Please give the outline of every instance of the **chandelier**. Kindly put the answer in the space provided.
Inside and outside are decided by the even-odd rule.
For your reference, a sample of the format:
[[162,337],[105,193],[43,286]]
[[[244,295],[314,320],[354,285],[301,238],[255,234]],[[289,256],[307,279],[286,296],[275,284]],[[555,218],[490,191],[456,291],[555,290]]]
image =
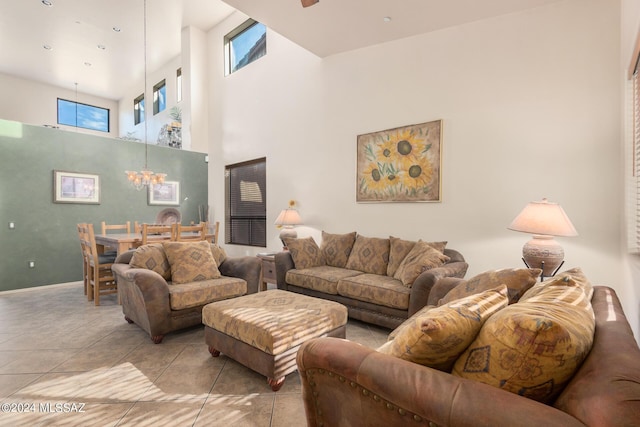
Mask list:
[[[145,162],[144,167],[140,172],[134,171],[125,171],[128,180],[137,191],[147,187],[151,187],[155,185],[164,183],[167,174],[163,173],[155,173],[147,168],[148,159],[147,125],[147,108],[143,108],[144,120],[144,134],[145,156]],[[146,0],[143,0],[144,10],[143,8],[144,20],[143,26],[144,54],[144,101],[146,104],[147,96],[147,25]]]

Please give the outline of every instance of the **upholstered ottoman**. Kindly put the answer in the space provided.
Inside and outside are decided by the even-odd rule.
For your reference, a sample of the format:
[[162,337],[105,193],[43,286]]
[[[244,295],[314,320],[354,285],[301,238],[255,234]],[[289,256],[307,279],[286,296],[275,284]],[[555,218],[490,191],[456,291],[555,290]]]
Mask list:
[[346,307],[338,303],[281,290],[268,291],[210,303],[203,308],[202,317],[205,328],[205,340],[213,357],[219,356],[220,352],[253,370],[265,376],[273,391],[278,391],[284,382],[286,375],[296,370],[296,353],[302,343],[312,338],[326,336],[344,338],[348,313]]

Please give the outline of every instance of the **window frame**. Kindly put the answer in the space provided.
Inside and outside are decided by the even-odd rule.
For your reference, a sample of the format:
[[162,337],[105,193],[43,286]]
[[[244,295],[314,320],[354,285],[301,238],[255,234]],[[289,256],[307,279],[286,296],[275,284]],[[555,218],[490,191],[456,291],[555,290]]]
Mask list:
[[[153,115],[156,115],[161,112],[165,110],[167,106],[166,89],[166,79],[162,79],[162,80],[153,86]],[[163,103],[160,102],[160,98],[161,94],[164,99]]]
[[[225,243],[245,246],[266,247],[267,241],[266,204],[267,200],[266,177],[266,157],[263,157],[239,163],[225,165]],[[254,180],[248,182],[257,182],[261,192],[260,206],[251,206],[243,203],[241,189],[242,178],[253,178]],[[252,173],[251,168],[262,169]],[[244,230],[243,225],[248,225],[248,229]],[[239,210],[244,212],[237,212]]]
[[183,89],[182,85],[183,81],[182,74],[182,69],[181,67],[176,70],[176,102],[179,102],[178,103],[182,101],[183,93]]
[[[57,124],[59,125],[68,126],[106,133],[110,133],[110,109],[93,105],[70,100],[63,98],[58,97],[56,102],[57,112]],[[106,130],[98,128],[93,127],[83,126],[78,123],[78,106],[82,106],[101,111],[106,112]],[[60,103],[62,102],[70,103],[75,105],[75,113],[74,115],[75,123],[71,123],[61,122],[61,112]]]
[[[249,19],[238,26],[233,30],[224,36],[225,68],[225,76],[230,75],[259,59],[267,54],[267,27],[258,21],[251,19]],[[264,27],[264,35],[260,37],[259,42],[264,36],[264,51],[258,55],[249,60],[244,64],[234,68],[232,58],[233,58],[232,51],[233,42],[246,33],[256,25],[260,25]],[[249,55],[251,49],[257,45],[256,42],[247,52],[245,56]]]
[[145,121],[145,98],[144,93],[134,99],[134,105],[133,109],[134,119],[134,125],[137,125]]

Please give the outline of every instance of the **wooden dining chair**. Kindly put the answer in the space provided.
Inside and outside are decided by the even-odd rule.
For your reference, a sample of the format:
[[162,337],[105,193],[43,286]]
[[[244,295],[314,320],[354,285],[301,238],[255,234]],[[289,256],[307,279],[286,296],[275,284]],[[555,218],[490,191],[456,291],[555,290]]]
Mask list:
[[213,232],[212,243],[218,245],[219,228],[220,224],[219,221],[216,221],[213,228]]
[[193,225],[185,226],[180,224],[176,224],[175,234],[176,238],[176,241],[199,241],[206,240],[206,237],[208,229],[208,222],[202,222],[197,225]]
[[96,244],[93,224],[82,223],[78,225],[78,232],[86,264],[86,294],[89,301],[93,300],[96,306],[100,305],[100,297],[104,295],[117,293],[116,280],[110,268],[115,260],[115,256],[99,253]]
[[107,234],[107,232],[112,231],[117,231],[123,233],[130,233],[131,231],[130,225],[130,221],[126,221],[126,223],[122,224],[108,224],[104,221],[102,221],[101,224],[102,234]]
[[153,237],[152,241],[159,241],[166,240],[175,241],[176,239],[175,235],[176,231],[176,224],[165,225],[143,224],[141,234],[142,234],[141,243],[142,245],[146,245],[149,241],[149,236]]
[[88,266],[87,268],[88,259],[85,253],[84,243],[83,242],[85,234],[85,230],[86,224],[77,224],[77,230],[80,243],[83,267],[83,281],[84,295],[87,295],[88,283]]

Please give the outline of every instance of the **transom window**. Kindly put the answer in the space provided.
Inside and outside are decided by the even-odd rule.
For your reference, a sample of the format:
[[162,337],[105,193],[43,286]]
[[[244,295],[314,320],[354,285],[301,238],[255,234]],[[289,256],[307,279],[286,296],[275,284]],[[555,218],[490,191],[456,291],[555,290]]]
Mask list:
[[249,19],[225,36],[224,40],[225,46],[225,72],[227,76],[265,55],[267,50],[266,27],[262,24],[252,19]]
[[144,94],[141,95],[134,99],[134,124],[136,125],[142,122],[144,122],[145,118],[145,105]]
[[166,82],[163,78],[163,80],[156,84],[153,88],[153,114],[155,115],[162,111],[166,109]]
[[225,237],[226,243],[231,244],[266,247],[266,157],[250,161],[225,166],[225,202],[226,224]]
[[57,124],[88,129],[105,132],[109,132],[109,122],[110,110],[108,109],[58,98],[57,101]]

